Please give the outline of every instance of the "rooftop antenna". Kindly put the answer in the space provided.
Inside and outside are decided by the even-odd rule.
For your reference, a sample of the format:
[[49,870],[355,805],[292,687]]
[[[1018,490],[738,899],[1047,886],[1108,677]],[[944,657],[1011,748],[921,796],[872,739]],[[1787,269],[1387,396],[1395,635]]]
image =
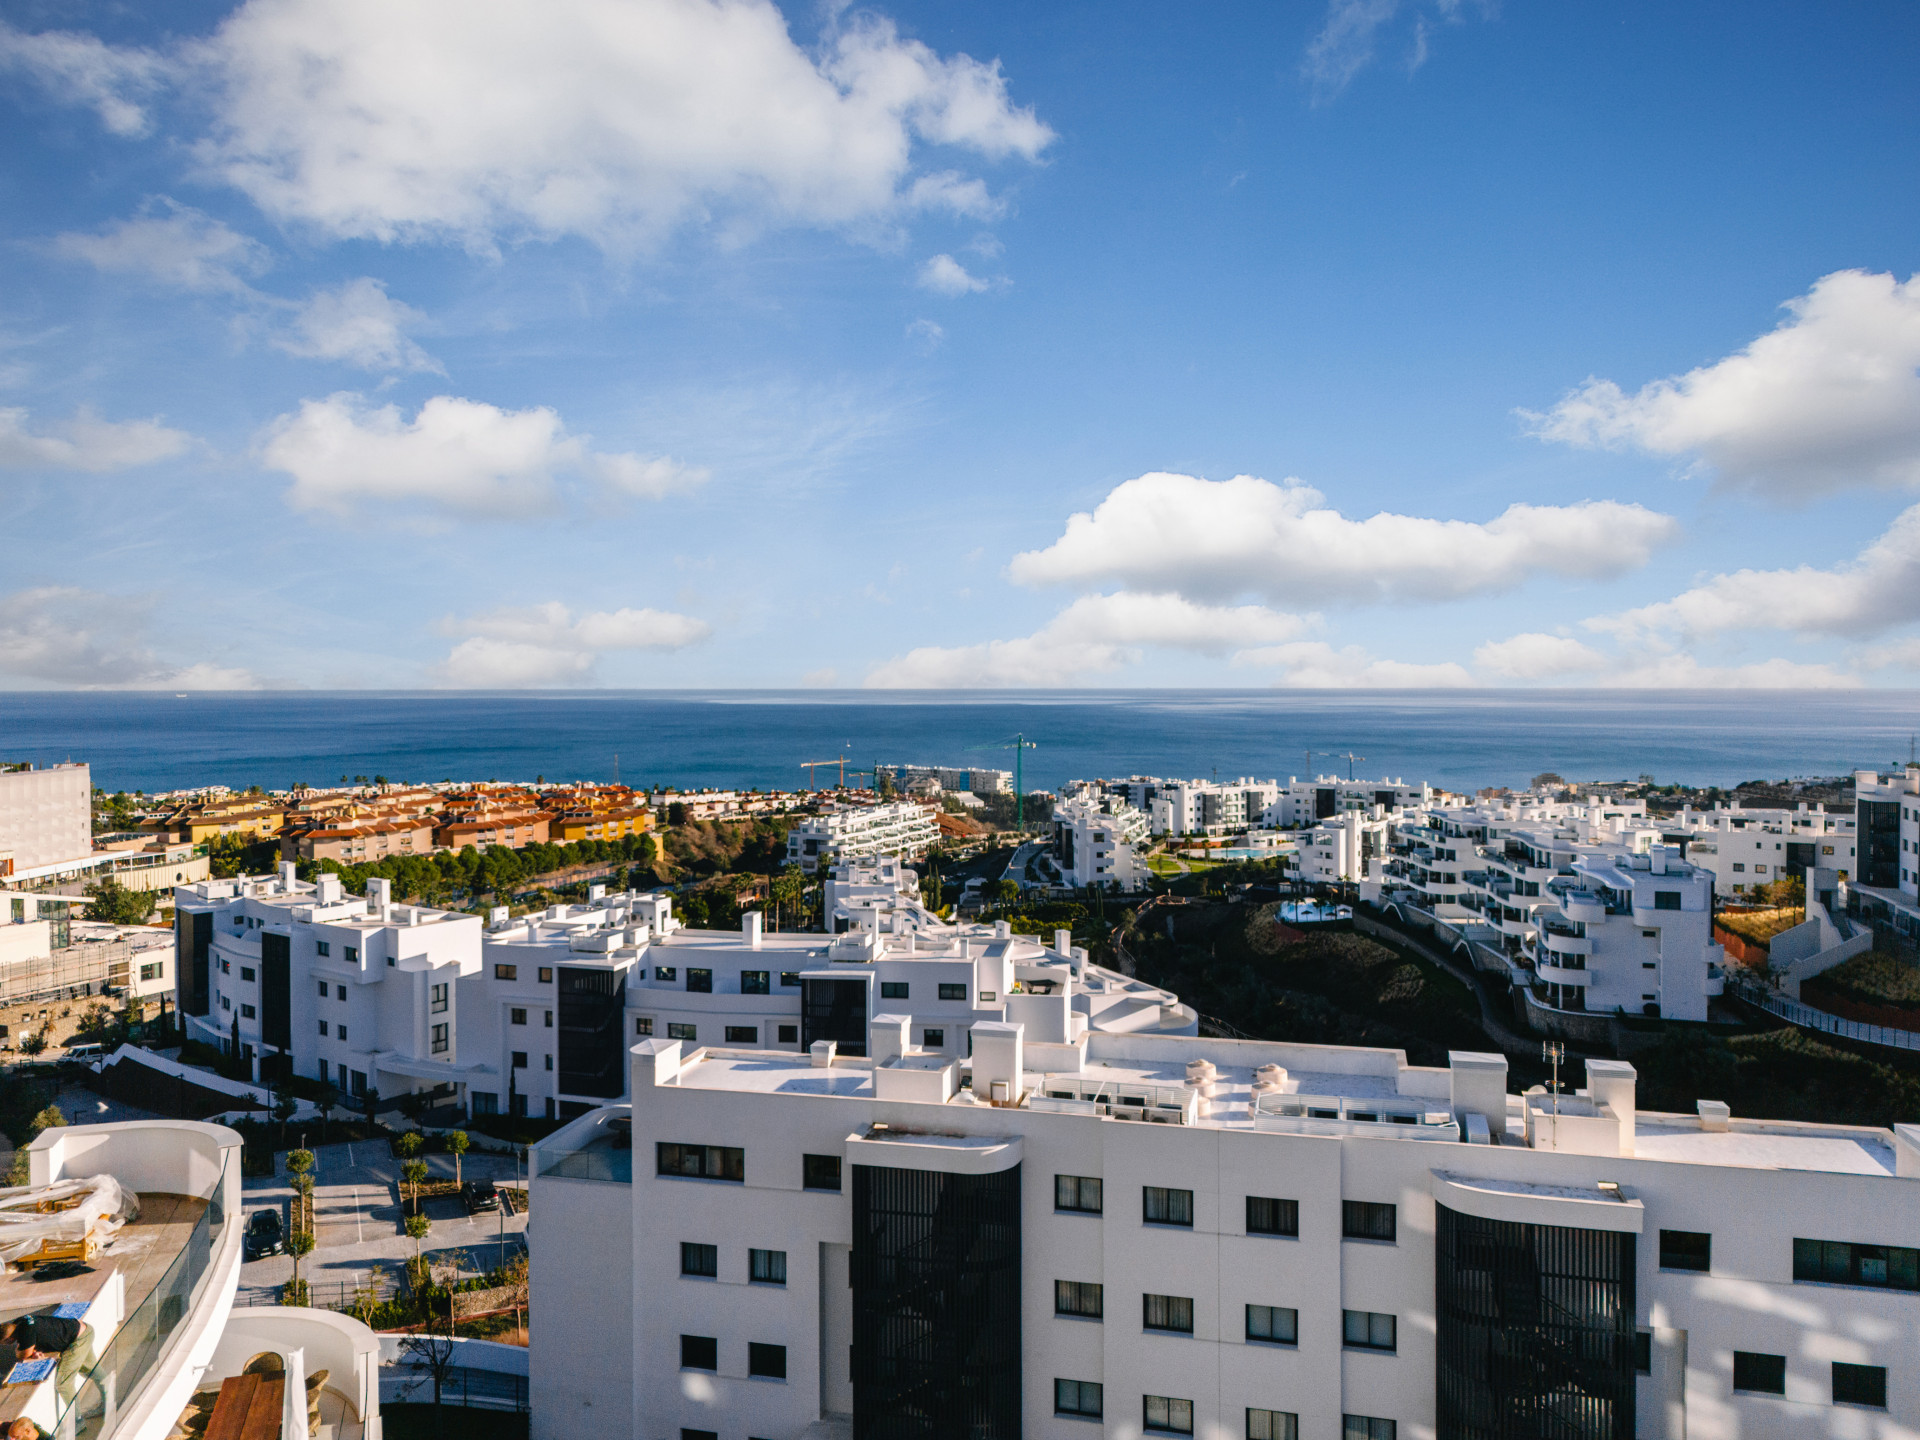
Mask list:
[[1560,1083],[1558,1078],[1559,1066],[1564,1057],[1564,1045],[1557,1041],[1549,1041],[1542,1044],[1542,1057],[1551,1064],[1552,1116],[1551,1134],[1553,1147],[1557,1150],[1557,1134],[1558,1100]]

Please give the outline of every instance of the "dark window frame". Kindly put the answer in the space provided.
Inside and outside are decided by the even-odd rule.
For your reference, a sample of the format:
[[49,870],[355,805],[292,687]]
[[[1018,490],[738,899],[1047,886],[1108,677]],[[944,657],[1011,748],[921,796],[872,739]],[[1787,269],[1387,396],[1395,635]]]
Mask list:
[[1785,1377],[1786,1356],[1735,1350],[1733,1354],[1733,1371],[1732,1388],[1737,1393],[1751,1393],[1781,1395],[1786,1394]]
[[1104,1320],[1104,1286],[1097,1282],[1083,1282],[1055,1279],[1055,1316],[1100,1320]]
[[1054,1382],[1055,1399],[1054,1412],[1057,1416],[1099,1420],[1104,1418],[1104,1385],[1099,1382],[1080,1381],[1056,1378]]
[[744,1183],[744,1147],[713,1146],[686,1142],[656,1142],[656,1176],[663,1178],[683,1178],[724,1181],[730,1183]]
[[1832,1366],[1832,1403],[1852,1405],[1881,1410],[1886,1410],[1887,1371],[1885,1367],[1853,1364],[1835,1361]]
[[1189,1399],[1163,1396],[1143,1395],[1143,1428],[1150,1432],[1192,1435],[1194,1431],[1193,1414],[1193,1402]]
[[1194,1300],[1190,1297],[1143,1293],[1142,1329],[1159,1333],[1194,1335]]
[[717,1373],[717,1338],[680,1334],[680,1369],[685,1370],[700,1370]]
[[749,1248],[749,1283],[784,1287],[788,1282],[788,1256],[786,1251],[755,1248]]
[[[1298,1347],[1298,1310],[1292,1307],[1249,1304],[1245,1305],[1245,1340],[1251,1343]],[[1285,1334],[1274,1333],[1284,1328]]]
[[1104,1213],[1104,1190],[1102,1178],[1055,1174],[1055,1208],[1057,1212],[1096,1215]]
[[1702,1273],[1711,1273],[1711,1233],[1661,1229],[1659,1233],[1658,1248],[1658,1267],[1662,1270]]
[[1299,1208],[1297,1200],[1248,1195],[1246,1199],[1246,1232],[1250,1235],[1261,1235],[1295,1238],[1299,1236]]
[[787,1349],[785,1345],[762,1342],[748,1342],[748,1374],[750,1378],[775,1379],[783,1381],[787,1380]]
[[1175,1187],[1142,1186],[1142,1223],[1190,1229],[1194,1226],[1194,1191]]
[[802,1178],[804,1190],[840,1193],[844,1186],[844,1167],[841,1156],[803,1154]]
[[[1369,1312],[1343,1308],[1342,1315],[1342,1348],[1362,1350],[1378,1353],[1397,1353],[1397,1315],[1385,1312]],[[1356,1328],[1360,1333],[1360,1338],[1356,1338]]]
[[680,1242],[681,1262],[680,1274],[684,1277],[718,1279],[718,1245],[699,1242]]
[[1342,1239],[1382,1243],[1397,1243],[1397,1205],[1392,1203],[1342,1200]]

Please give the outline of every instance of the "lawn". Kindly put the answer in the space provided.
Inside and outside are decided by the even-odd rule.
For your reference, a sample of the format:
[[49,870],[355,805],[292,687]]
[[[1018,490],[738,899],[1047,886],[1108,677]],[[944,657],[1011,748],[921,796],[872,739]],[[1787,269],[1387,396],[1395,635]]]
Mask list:
[[1721,911],[1714,918],[1717,925],[1744,940],[1763,945],[1782,932],[1804,922],[1806,918],[1803,908],[1795,906],[1753,911]]
[[1872,952],[1854,958],[1815,977],[1819,988],[1837,997],[1865,1004],[1920,1011],[1920,967],[1886,954]]

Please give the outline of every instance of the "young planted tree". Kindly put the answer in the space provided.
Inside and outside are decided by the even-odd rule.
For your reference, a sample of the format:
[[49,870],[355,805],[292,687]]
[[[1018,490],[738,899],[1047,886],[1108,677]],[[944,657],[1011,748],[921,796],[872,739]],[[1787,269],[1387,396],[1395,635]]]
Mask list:
[[428,1172],[427,1162],[422,1159],[412,1159],[403,1163],[402,1170],[403,1183],[410,1193],[415,1216],[419,1218],[420,1190],[427,1178]]
[[295,1305],[306,1305],[308,1298],[308,1286],[299,1273],[301,1259],[312,1252],[316,1245],[315,1237],[310,1229],[294,1228],[288,1235],[286,1244],[288,1253],[292,1260],[293,1271],[292,1280],[285,1293],[284,1303]]
[[464,1131],[455,1130],[448,1133],[445,1138],[446,1150],[453,1155],[456,1167],[456,1186],[463,1183],[462,1158],[470,1147],[470,1138]]
[[415,1261],[419,1262],[423,1258],[421,1254],[421,1242],[430,1234],[430,1220],[423,1214],[416,1213],[407,1217],[404,1222],[404,1229],[407,1236],[415,1242]]

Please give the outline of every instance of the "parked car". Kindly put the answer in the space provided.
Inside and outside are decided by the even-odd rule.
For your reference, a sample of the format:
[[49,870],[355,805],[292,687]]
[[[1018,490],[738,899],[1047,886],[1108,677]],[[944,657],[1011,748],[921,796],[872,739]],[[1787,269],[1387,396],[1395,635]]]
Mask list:
[[253,1213],[248,1219],[243,1241],[243,1255],[247,1261],[285,1253],[285,1239],[283,1222],[278,1210],[264,1209]]
[[500,1198],[495,1182],[489,1179],[476,1179],[464,1183],[461,1191],[466,1210],[470,1214],[499,1210]]

